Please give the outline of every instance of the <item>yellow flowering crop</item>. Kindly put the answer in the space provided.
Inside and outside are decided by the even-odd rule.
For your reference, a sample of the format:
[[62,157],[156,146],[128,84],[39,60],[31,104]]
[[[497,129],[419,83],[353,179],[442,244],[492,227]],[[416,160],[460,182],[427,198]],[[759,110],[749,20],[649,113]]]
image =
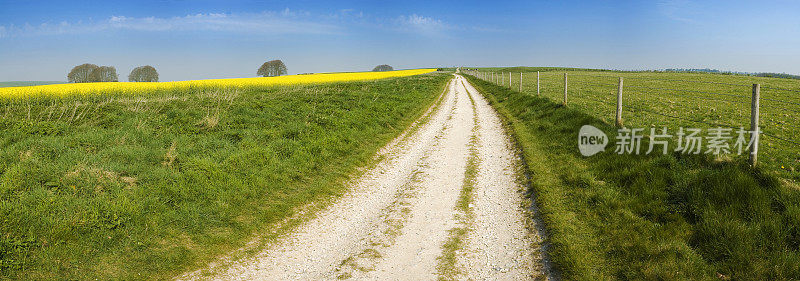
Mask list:
[[35,86],[0,88],[0,98],[21,98],[43,96],[66,96],[78,94],[84,95],[110,93],[139,94],[162,90],[226,87],[242,88],[256,86],[289,85],[368,80],[408,76],[429,73],[437,69],[414,69],[397,71],[375,72],[333,73],[250,78],[218,79],[180,81],[172,82],[116,82],[59,84]]

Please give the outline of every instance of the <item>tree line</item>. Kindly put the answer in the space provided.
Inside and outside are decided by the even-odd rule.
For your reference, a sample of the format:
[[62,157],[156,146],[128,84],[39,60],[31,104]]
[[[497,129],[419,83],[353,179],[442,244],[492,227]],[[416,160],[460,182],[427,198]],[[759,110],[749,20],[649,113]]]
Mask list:
[[[75,83],[104,82],[118,82],[119,80],[115,67],[111,66],[98,66],[94,64],[86,63],[74,67],[67,75],[68,82]],[[154,67],[147,65],[134,68],[128,76],[128,80],[132,82],[158,82],[158,74]]]
[[[100,66],[90,63],[86,63],[74,67],[67,75],[68,81],[72,83],[105,82],[118,82],[119,80],[115,67],[111,66]],[[149,65],[135,67],[128,76],[128,81],[133,82],[158,82],[159,75],[155,68]],[[257,71],[257,76],[266,77],[271,77],[285,75],[287,74],[287,66],[280,60],[271,60],[262,64]],[[390,65],[383,64],[375,67],[372,71],[392,71],[394,70]]]

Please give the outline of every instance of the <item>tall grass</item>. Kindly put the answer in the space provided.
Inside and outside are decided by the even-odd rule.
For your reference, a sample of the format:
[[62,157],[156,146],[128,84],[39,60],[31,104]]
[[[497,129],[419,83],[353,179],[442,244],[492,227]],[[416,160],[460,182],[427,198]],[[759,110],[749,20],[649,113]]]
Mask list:
[[686,156],[681,154],[621,155],[606,152],[590,157],[582,157],[578,152],[576,142],[577,132],[582,125],[594,125],[613,137],[617,129],[595,116],[597,112],[574,106],[565,107],[549,98],[517,92],[469,76],[470,81],[480,89],[505,118],[522,150],[530,177],[531,193],[535,197],[552,245],[548,253],[562,276],[567,280],[630,279],[661,280],[779,280],[796,279],[800,274],[800,192],[782,183],[767,167],[750,169],[743,159],[725,160],[702,156]]
[[235,88],[202,88],[167,90],[129,97],[124,95],[96,95],[61,98],[49,96],[0,101],[0,277],[15,279],[167,279],[186,270],[202,266],[216,257],[238,248],[255,236],[269,235],[280,221],[296,213],[297,208],[313,202],[321,202],[345,191],[344,180],[360,166],[369,163],[373,154],[421,114],[442,90],[448,78],[443,73],[372,81],[302,85]]

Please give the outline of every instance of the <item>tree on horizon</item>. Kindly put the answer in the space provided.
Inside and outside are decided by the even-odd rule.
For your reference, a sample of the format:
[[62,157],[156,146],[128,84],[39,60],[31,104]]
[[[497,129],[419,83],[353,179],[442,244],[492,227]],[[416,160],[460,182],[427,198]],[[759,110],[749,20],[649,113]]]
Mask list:
[[258,76],[267,77],[271,77],[285,75],[287,74],[287,68],[284,63],[280,60],[272,60],[266,62],[258,69],[257,74]]
[[392,71],[394,70],[392,66],[384,64],[383,65],[379,65],[372,69],[374,70],[371,71],[375,72],[388,71]]
[[134,68],[131,72],[128,77],[128,81],[133,82],[158,82],[159,77],[157,72],[155,68],[149,65],[144,65],[146,66],[141,66]]
[[67,75],[68,82],[75,83],[82,83],[93,82],[91,79],[91,75],[94,70],[98,68],[98,66],[94,64],[86,63],[74,67]]
[[95,69],[91,72],[90,77],[91,82],[118,82],[118,76],[115,67],[111,66],[100,66]]

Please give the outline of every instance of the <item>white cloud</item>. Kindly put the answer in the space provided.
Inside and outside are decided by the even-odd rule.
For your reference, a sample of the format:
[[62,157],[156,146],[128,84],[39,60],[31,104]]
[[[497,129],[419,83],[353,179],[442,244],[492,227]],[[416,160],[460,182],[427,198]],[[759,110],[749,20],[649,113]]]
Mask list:
[[305,19],[303,15],[287,10],[277,13],[241,14],[238,15],[213,13],[189,15],[183,17],[163,18],[157,18],[151,17],[143,18],[113,17],[108,20],[108,25],[115,29],[124,29],[146,31],[211,31],[244,32],[274,34],[315,34],[336,33],[338,28],[331,24],[317,22]]
[[86,21],[51,23],[0,26],[0,38],[20,36],[40,36],[70,34],[74,35],[121,31],[156,32],[185,32],[189,31],[254,34],[260,35],[283,34],[342,34],[350,27],[361,26],[375,27],[386,31],[408,33],[425,36],[442,36],[446,31],[457,30],[461,28],[446,23],[439,19],[413,14],[390,18],[377,18],[352,9],[341,9],[330,14],[314,15],[308,12],[286,9],[256,13],[240,13],[236,14],[220,13],[205,13],[171,17],[131,17],[122,15],[114,16],[98,21]]
[[696,21],[691,17],[694,15],[697,8],[695,4],[688,0],[663,0],[659,1],[657,5],[659,10],[662,14],[668,18],[676,21],[687,22],[691,23]]
[[0,38],[19,35],[43,35],[92,33],[102,31],[128,30],[153,32],[174,31],[210,31],[265,34],[329,34],[341,32],[341,28],[335,24],[314,19],[307,12],[297,12],[286,9],[279,12],[267,12],[247,14],[227,14],[217,13],[197,14],[169,18],[113,16],[102,21],[89,23],[79,22],[72,23],[64,22],[58,24],[44,23],[39,25],[9,26],[0,26]]
[[398,24],[400,30],[431,35],[440,33],[452,28],[451,26],[445,23],[440,20],[430,17],[420,16],[416,14],[414,14],[407,16],[400,16],[396,21]]

